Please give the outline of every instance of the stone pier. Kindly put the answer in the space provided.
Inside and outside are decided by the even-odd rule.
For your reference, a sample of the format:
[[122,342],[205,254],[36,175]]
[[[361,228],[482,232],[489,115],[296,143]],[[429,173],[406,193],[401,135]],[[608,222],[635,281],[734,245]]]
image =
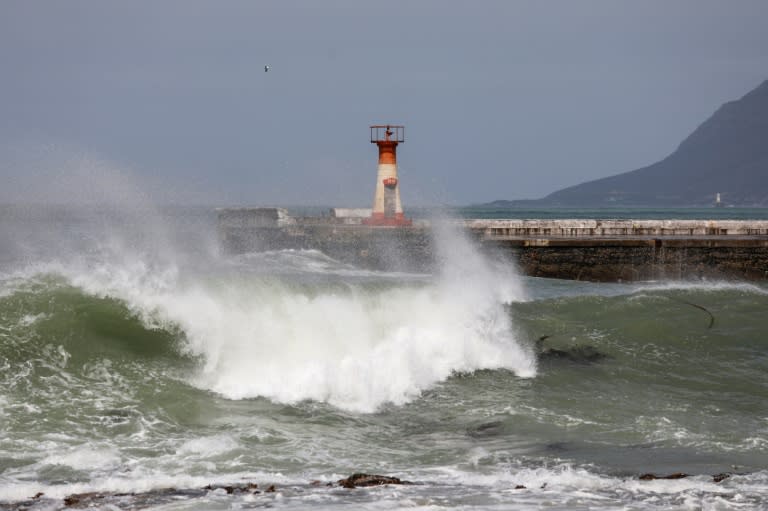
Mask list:
[[[768,220],[553,220],[527,219],[523,220],[456,220],[450,221],[485,253],[516,265],[522,274],[541,277],[596,281],[628,281],[670,279],[724,278],[759,281],[768,279]],[[343,262],[370,269],[427,272],[432,271],[440,255],[436,253],[429,221],[416,222],[410,227],[379,227],[362,225],[358,217],[332,214],[326,217],[290,217],[286,211],[275,208],[218,209],[220,239],[223,250],[230,253],[288,249],[314,249]]]
[[768,221],[762,220],[470,220],[465,222],[466,227],[485,249],[515,262],[522,273],[533,276],[594,281],[628,281],[665,279],[730,278],[745,280],[768,280]]

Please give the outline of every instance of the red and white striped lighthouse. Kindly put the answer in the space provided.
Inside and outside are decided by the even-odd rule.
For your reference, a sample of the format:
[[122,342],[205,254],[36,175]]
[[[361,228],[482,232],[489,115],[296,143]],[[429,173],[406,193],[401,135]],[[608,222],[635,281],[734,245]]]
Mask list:
[[371,217],[364,220],[363,224],[378,226],[412,226],[411,220],[404,217],[400,196],[400,190],[397,172],[396,150],[399,143],[404,143],[404,126],[380,125],[374,125],[370,127],[371,143],[376,143],[379,149],[378,170],[376,189]]

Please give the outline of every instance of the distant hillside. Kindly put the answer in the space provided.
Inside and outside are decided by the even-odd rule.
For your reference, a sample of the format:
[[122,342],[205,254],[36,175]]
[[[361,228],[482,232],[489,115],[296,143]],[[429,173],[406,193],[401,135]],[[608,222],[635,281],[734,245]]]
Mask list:
[[643,168],[565,188],[538,200],[514,201],[493,201],[492,206],[592,207],[619,206],[700,206],[713,204],[716,193],[720,192],[722,202],[728,205],[743,206],[768,206],[768,80],[738,100],[726,103],[684,140],[674,152],[663,160]]

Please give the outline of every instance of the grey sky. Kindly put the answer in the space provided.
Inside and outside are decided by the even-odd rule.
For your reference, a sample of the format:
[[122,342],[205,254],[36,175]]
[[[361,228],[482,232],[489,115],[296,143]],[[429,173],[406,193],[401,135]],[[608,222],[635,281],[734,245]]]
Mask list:
[[4,1],[0,2],[0,174],[0,201],[28,198],[46,200],[97,194],[101,183],[128,182],[160,201],[229,204],[285,204],[368,205],[373,196],[377,151],[368,141],[368,124],[388,122],[406,124],[406,142],[398,153],[404,205],[445,203],[464,204],[500,199],[537,198],[564,186],[637,168],[664,157],[721,103],[738,98],[768,77],[768,4],[765,0],[553,1],[448,2],[444,1],[246,1]]

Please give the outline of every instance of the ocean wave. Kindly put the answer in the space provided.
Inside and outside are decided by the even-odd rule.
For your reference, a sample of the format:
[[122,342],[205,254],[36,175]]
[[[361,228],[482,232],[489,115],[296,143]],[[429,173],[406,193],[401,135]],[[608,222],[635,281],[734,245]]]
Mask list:
[[273,269],[253,274],[234,270],[227,263],[207,272],[188,272],[175,267],[148,263],[145,258],[123,255],[115,261],[107,260],[39,265],[16,276],[17,291],[4,298],[6,304],[24,302],[25,316],[48,312],[50,303],[62,305],[55,314],[34,328],[49,338],[68,337],[65,347],[75,360],[79,354],[115,350],[151,356],[169,355],[169,349],[202,362],[199,370],[187,375],[189,383],[233,399],[264,397],[287,404],[316,399],[350,411],[372,412],[385,403],[405,404],[453,373],[486,368],[506,368],[525,378],[536,374],[536,361],[528,345],[518,342],[502,302],[514,301],[520,293],[512,274],[501,282],[463,242],[452,241],[461,259],[447,258],[444,273],[433,281],[417,278],[403,285],[399,274],[370,280],[340,279],[340,275],[360,276],[317,253],[291,252],[251,257],[249,265],[270,263],[288,271],[335,277],[331,281],[284,275]]

